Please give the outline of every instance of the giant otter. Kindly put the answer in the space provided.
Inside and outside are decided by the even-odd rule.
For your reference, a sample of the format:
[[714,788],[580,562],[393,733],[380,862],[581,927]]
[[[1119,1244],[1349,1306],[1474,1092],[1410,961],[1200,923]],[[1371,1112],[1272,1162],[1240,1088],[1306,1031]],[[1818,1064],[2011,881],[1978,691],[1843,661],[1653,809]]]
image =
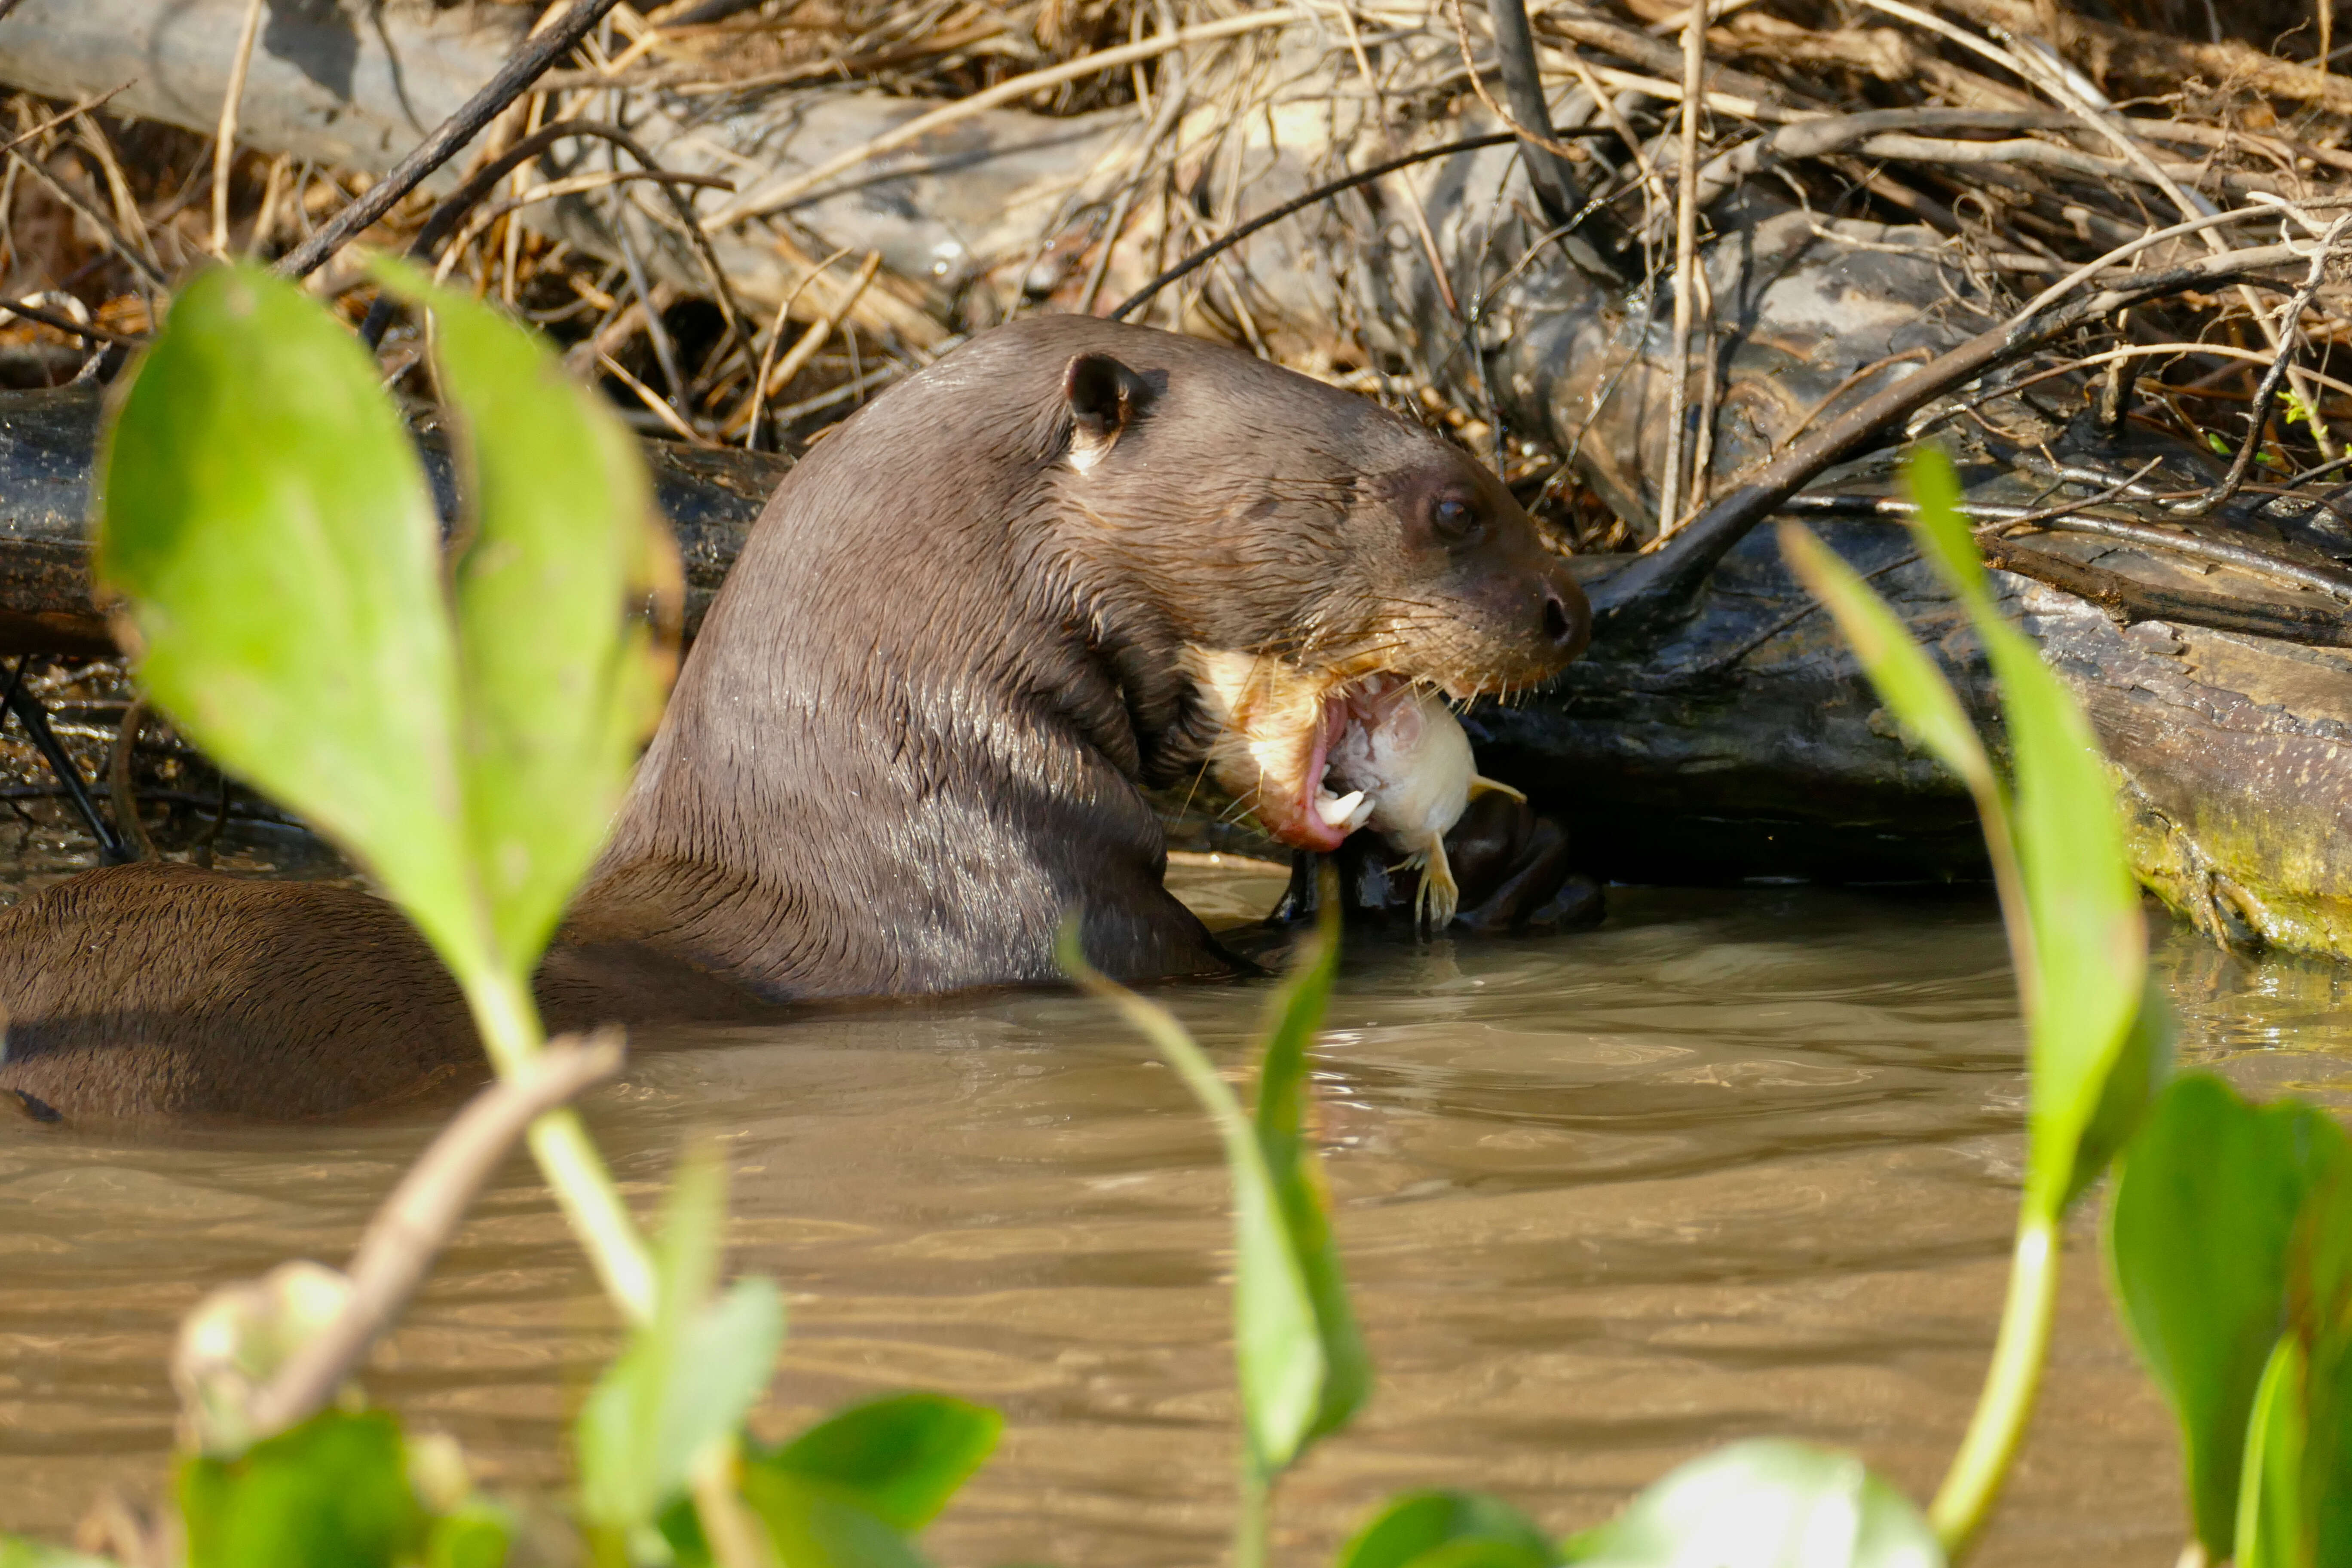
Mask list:
[[[1209,767],[1288,843],[1325,849],[1346,835],[1322,773],[1353,694],[1370,681],[1417,681],[1461,699],[1548,679],[1582,647],[1587,605],[1501,483],[1433,434],[1369,402],[1232,350],[1149,329],[1053,316],[988,331],[877,400],[819,443],[774,492],[702,628],[603,856],[538,977],[550,1022],[722,1015],[778,1003],[1052,981],[1057,928],[1075,912],[1091,962],[1127,980],[1234,973],[1238,963],[1163,886],[1163,835],[1143,789]],[[480,1071],[466,1009],[422,941],[386,906],[352,892],[146,865],[86,873],[0,913],[1,1090],[72,1117],[165,1114],[325,1115]]]

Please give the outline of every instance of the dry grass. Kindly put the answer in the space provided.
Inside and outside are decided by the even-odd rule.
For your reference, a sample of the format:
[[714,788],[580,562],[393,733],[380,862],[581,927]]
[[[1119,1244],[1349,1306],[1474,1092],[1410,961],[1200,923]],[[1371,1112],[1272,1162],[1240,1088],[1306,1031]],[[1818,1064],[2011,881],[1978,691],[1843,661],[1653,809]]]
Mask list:
[[[1769,180],[1822,213],[1926,224],[1948,240],[1990,300],[2015,300],[2126,240],[2179,218],[2182,202],[2325,198],[2347,188],[2352,89],[2290,60],[2316,47],[2308,17],[2274,5],[2209,13],[2200,0],[2139,0],[2098,23],[2037,11],[2034,0],[1961,0],[1946,13],[1973,47],[1860,0],[1764,0],[1727,9],[1706,34],[1712,87],[1701,163],[1750,148],[1735,177]],[[1476,106],[1451,0],[1315,0],[1307,20],[1061,81],[1020,101],[1049,115],[1127,111],[1144,133],[1075,187],[1028,257],[942,289],[886,272],[848,300],[860,263],[804,235],[809,285],[788,309],[730,329],[714,289],[634,280],[631,267],[567,249],[508,213],[472,226],[444,268],[545,327],[649,434],[795,447],[856,405],[879,367],[925,357],[956,334],[1026,310],[1104,309],[1119,289],[1213,238],[1244,215],[1245,128],[1302,89],[1373,99],[1399,142]],[[1228,0],[1047,0],[1000,9],[964,0],[772,0],[709,21],[718,0],[681,0],[643,15],[624,6],[598,42],[485,139],[477,161],[533,127],[610,105],[617,90],[675,105],[742,104],[831,80],[950,100],[1097,51],[1249,10]],[[211,158],[204,138],[98,113],[43,131],[11,155],[0,193],[0,292],[137,334],[173,279],[206,260]],[[1580,150],[1582,174],[1642,240],[1654,276],[1673,247],[1671,181],[1649,176],[1673,166],[1680,0],[1622,0],[1621,9],[1538,8],[1536,31],[1548,79],[1604,86],[1643,153],[1603,141]],[[1483,447],[1478,413],[1442,388],[1398,384],[1345,321],[1313,342],[1267,319],[1234,272],[1213,265],[1156,303],[1150,319],[1223,337],[1414,408]],[[283,251],[361,184],[359,178],[248,153],[232,163],[231,246],[267,257]],[[2176,353],[2138,362],[2149,416],[2189,436],[2239,428],[2261,365]],[[2230,292],[2133,320],[2129,338],[2267,349],[2282,330]],[[0,328],[0,381],[23,387],[107,372],[70,336],[16,318]],[[1786,160],[1757,155],[1767,136],[1809,116],[1909,110],[1923,129]],[[2038,18],[2108,96],[2102,132],[2035,74],[2053,74],[1992,28],[2032,29]],[[1548,484],[1557,454],[1512,452],[1510,476],[1589,543],[1607,542],[1614,523],[1572,485]],[[2304,315],[2302,363],[2326,374],[2352,325],[2331,288]],[[2271,466],[2292,472],[2328,450],[2306,421],[2274,430]],[[1998,131],[1930,125],[1938,109],[2039,112],[2042,124]],[[829,327],[752,413],[756,366],[796,348],[812,321]],[[367,237],[371,246],[405,247],[432,208],[416,197]],[[1475,3],[1462,16],[1475,66],[1492,66],[1486,17]],[[7,110],[19,134],[60,108],[19,96]],[[2305,384],[2324,421],[2352,423],[2352,402]],[[525,169],[499,188],[508,200],[543,182]],[[415,355],[397,331],[386,344],[388,369]],[[627,199],[656,213],[655,188],[637,184]]]

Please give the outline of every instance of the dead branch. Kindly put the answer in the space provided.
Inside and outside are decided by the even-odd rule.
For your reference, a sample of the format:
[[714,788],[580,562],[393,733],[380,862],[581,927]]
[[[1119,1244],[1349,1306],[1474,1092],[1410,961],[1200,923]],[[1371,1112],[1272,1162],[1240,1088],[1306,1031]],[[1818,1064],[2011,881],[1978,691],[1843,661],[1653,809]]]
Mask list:
[[2032,550],[1999,538],[1979,542],[1987,565],[2056,587],[2099,607],[2121,626],[2154,620],[2224,630],[2317,647],[2352,647],[2352,616],[2340,610],[2273,605],[2241,597],[2148,584],[2047,552]]
[[331,1323],[295,1351],[252,1399],[247,1415],[257,1436],[284,1430],[318,1411],[357,1368],[379,1336],[394,1322],[448,1241],[480,1188],[530,1122],[620,1070],[623,1032],[614,1026],[588,1037],[553,1040],[520,1072],[484,1089],[442,1131],[374,1215],[347,1271],[350,1293]]
[[559,20],[530,37],[488,82],[376,184],[278,264],[276,270],[288,277],[303,278],[321,265],[350,239],[388,214],[398,202],[456,153],[564,55],[568,54],[620,0],[577,0]]
[[1679,607],[1723,554],[1788,498],[1824,469],[1931,401],[2079,326],[2145,300],[2272,272],[2309,258],[2305,250],[2283,245],[2235,252],[2111,286],[2088,299],[2052,309],[2025,323],[2003,324],[1979,334],[1835,417],[1717,501],[1665,548],[1637,559],[1600,584],[1591,593],[1596,615],[1596,637],[1634,637]]

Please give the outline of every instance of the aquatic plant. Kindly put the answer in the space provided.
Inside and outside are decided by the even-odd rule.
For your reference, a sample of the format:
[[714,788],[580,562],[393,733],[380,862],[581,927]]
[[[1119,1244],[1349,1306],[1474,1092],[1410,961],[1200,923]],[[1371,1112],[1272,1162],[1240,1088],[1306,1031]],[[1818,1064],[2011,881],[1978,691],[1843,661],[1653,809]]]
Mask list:
[[2029,1159],[2009,1299],[1982,1403],[1929,1517],[1956,1555],[1986,1519],[2031,1410],[2054,1307],[2060,1217],[2112,1161],[2118,1167],[2104,1230],[2110,1284],[2127,1331],[2179,1418],[2195,1545],[2208,1559],[2259,1568],[2352,1562],[2352,1143],[2325,1112],[2293,1100],[2258,1110],[2210,1074],[2170,1075],[2171,1025],[2162,999],[2144,985],[2144,942],[2113,812],[2113,787],[2081,710],[2026,641],[1996,611],[1948,460],[1928,448],[1910,464],[1918,542],[1968,612],[2000,681],[2014,764],[2014,789],[2005,788],[1938,671],[1863,581],[1802,529],[1783,525],[1783,551],[1828,606],[1905,731],[1950,767],[1975,794],[1999,883],[2030,1029]]

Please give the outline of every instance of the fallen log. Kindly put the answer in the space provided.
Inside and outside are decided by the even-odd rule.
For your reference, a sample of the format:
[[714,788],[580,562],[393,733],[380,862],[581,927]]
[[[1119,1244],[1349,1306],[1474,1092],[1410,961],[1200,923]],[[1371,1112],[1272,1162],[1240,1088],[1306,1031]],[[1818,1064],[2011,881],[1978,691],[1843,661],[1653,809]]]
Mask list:
[[[0,392],[0,653],[114,658],[119,653],[91,581],[90,490],[102,403],[96,389],[71,387],[45,392]],[[684,625],[691,637],[769,495],[791,463],[775,456],[653,442],[644,447],[654,479],[656,503],[671,526],[681,553],[686,588]],[[428,427],[417,433],[421,456],[446,526],[456,525],[455,478],[446,440]]]

